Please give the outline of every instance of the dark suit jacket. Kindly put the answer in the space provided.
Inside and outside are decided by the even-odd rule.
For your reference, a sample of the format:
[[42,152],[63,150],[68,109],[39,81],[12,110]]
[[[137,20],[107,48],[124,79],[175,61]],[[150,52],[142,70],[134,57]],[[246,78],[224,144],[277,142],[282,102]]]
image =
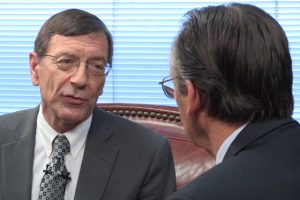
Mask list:
[[[134,123],[96,108],[94,111],[91,126],[87,138],[86,145],[81,168],[75,196],[75,200],[132,200],[136,199],[145,200],[160,200],[164,198],[175,190],[175,175],[172,155],[168,141],[162,136]],[[31,200],[32,168],[33,164],[38,107],[31,110],[21,111],[15,113],[0,116],[0,200]]]
[[273,120],[251,123],[245,127],[229,148],[223,162],[197,178],[190,184],[170,197],[169,200],[300,200],[300,127],[298,123],[292,119],[286,120]]

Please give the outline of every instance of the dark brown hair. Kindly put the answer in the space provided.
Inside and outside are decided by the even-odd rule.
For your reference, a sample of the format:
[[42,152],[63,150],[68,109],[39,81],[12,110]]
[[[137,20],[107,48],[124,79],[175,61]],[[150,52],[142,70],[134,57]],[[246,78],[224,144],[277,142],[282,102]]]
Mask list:
[[35,41],[35,47],[34,49],[40,59],[44,54],[45,56],[48,46],[48,44],[52,36],[57,34],[65,36],[75,36],[92,33],[99,32],[104,32],[108,40],[109,46],[108,63],[112,66],[113,47],[113,43],[111,34],[104,23],[96,16],[92,14],[82,10],[76,9],[69,9],[58,13],[49,18],[42,26]]
[[257,7],[251,5],[234,3],[229,5],[213,6],[191,10],[185,15],[187,18],[174,43],[173,49],[174,69],[175,74],[178,78],[178,88],[181,93],[187,93],[183,83],[184,79],[191,81],[197,89],[200,95],[202,104],[202,108],[207,108],[209,115],[227,122],[244,122],[254,120],[261,120],[269,118],[285,118],[292,115],[294,102],[292,92],[292,84],[293,80],[292,69],[287,37],[279,23],[263,10]]

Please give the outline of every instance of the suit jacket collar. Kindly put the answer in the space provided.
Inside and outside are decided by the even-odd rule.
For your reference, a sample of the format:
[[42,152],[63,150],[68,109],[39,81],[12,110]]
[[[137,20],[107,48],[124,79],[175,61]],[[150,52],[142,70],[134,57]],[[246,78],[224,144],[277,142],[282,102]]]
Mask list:
[[[87,137],[85,150],[81,167],[79,178],[76,189],[75,200],[83,200],[87,199],[92,200],[99,200],[103,195],[111,173],[113,166],[119,151],[120,150],[107,143],[113,134],[109,127],[111,118],[109,114],[96,108],[94,111],[93,117],[90,129]],[[32,176],[36,130],[36,123],[39,106],[31,111],[25,113],[24,117],[17,122],[13,131],[15,141],[2,146],[3,172],[3,182],[5,195],[5,199],[31,199],[31,190]]]
[[30,199],[31,195],[32,170],[33,164],[34,149],[35,145],[36,121],[38,111],[38,107],[29,112],[26,112],[23,116],[17,119],[13,122],[15,126],[12,133],[14,136],[14,142],[6,144],[2,146],[3,172],[3,181],[4,191],[6,199]]
[[240,133],[233,142],[226,153],[224,159],[225,160],[236,155],[244,149],[250,144],[272,132],[273,130],[290,123],[295,123],[296,121],[291,118],[288,119],[280,120],[275,119],[262,121],[257,121],[249,123]]
[[110,128],[111,124],[111,119],[110,115],[105,112],[95,108],[93,115],[91,126],[87,137],[85,150],[78,181],[74,200],[83,200],[87,199],[92,200],[99,200],[103,195],[106,187],[108,183],[111,172],[119,151],[119,149],[107,143],[112,136],[114,136]]

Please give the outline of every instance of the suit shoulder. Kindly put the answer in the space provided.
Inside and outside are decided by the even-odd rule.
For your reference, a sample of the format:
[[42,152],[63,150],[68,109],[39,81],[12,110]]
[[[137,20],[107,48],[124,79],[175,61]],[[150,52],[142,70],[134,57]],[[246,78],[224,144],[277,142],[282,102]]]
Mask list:
[[10,113],[1,115],[0,118],[0,127],[5,125],[9,125],[14,124],[17,122],[22,121],[27,118],[27,116],[32,114],[32,112],[36,109],[31,109],[27,110],[23,110]]
[[[159,133],[152,130],[151,129],[141,125],[136,122],[130,120],[112,113],[97,109],[96,115],[95,118],[99,120],[99,124],[100,123],[104,121],[109,124],[109,128],[116,134],[120,137],[131,137],[138,138],[151,141],[157,141],[162,140],[160,141],[165,141],[166,139],[164,136]],[[101,115],[101,117],[98,116]]]
[[206,172],[202,174],[196,178],[190,183],[173,194],[168,200],[182,199],[193,200],[204,199],[208,200],[219,199],[227,200],[232,199],[244,199],[242,198],[237,198],[238,194],[236,191],[238,187],[235,185],[237,184],[236,180],[232,180],[237,177],[233,177],[235,169],[231,169],[220,165],[217,165],[212,168]]
[[12,136],[11,134],[16,127],[21,126],[28,120],[29,120],[36,116],[38,112],[38,109],[36,108],[34,109],[24,110],[6,114],[0,116],[0,138],[1,142],[8,141],[10,140]]

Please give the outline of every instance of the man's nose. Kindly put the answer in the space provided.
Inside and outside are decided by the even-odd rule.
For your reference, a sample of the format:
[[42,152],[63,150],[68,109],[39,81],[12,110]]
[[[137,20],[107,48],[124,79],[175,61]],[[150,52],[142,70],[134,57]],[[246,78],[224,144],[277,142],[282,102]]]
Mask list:
[[86,62],[80,62],[78,67],[77,68],[73,73],[71,79],[71,83],[75,85],[80,88],[85,87],[87,83],[88,79],[88,70],[86,64]]

